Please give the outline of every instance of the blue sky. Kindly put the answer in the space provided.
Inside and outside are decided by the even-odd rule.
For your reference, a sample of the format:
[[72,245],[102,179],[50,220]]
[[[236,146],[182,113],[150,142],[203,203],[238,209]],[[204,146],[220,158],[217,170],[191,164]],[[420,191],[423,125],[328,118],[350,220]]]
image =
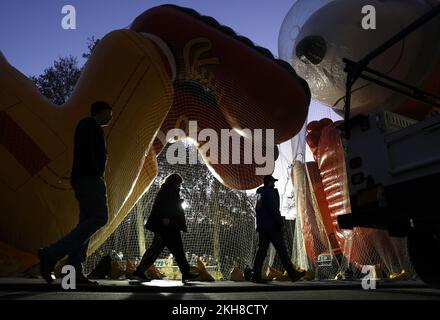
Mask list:
[[[237,32],[250,38],[256,43],[269,49],[277,56],[277,47],[278,33],[284,18],[296,0],[277,0],[273,1],[263,0],[192,0],[170,1],[148,0],[0,0],[0,49],[12,65],[28,76],[40,74],[46,68],[50,66],[58,57],[70,54],[79,58],[80,63],[83,63],[81,54],[86,51],[87,38],[93,36],[100,38],[112,30],[126,27],[142,12],[152,7],[163,4],[170,3],[193,8],[203,14],[213,16],[221,23],[231,27]],[[61,10],[64,5],[72,5],[76,8],[77,20],[77,30],[64,30],[61,26],[61,21],[63,17]]]

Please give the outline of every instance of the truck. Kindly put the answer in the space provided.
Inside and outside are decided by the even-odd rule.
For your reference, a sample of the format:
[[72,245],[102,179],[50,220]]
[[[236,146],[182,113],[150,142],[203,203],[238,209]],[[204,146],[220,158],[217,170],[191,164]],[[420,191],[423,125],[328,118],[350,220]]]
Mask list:
[[437,6],[358,62],[345,59],[347,76],[344,121],[340,128],[345,154],[347,175],[350,195],[351,211],[338,216],[339,227],[343,229],[352,229],[356,227],[372,228],[388,230],[391,237],[407,237],[408,254],[411,262],[418,276],[427,284],[440,289],[440,130],[440,115],[435,112],[420,122],[386,110],[367,115],[350,116],[350,99],[353,85],[357,79],[362,78],[433,106],[440,107],[440,98],[436,95],[411,86],[367,67],[370,61],[425,23],[439,16],[440,6]]

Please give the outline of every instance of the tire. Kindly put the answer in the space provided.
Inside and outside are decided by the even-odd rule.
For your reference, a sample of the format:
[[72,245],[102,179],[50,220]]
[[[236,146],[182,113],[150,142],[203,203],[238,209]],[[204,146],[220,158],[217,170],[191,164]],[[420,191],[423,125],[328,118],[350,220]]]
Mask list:
[[408,250],[410,259],[417,274],[426,284],[432,287],[440,289],[440,231],[426,230],[422,231],[418,231],[411,233],[408,237]]

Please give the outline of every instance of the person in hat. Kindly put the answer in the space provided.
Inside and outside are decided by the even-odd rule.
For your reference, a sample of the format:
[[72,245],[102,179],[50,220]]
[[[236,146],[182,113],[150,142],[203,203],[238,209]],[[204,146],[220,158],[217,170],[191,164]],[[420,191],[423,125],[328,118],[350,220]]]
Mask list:
[[257,189],[256,222],[256,229],[259,235],[259,240],[257,253],[254,262],[253,273],[251,279],[253,282],[260,283],[265,282],[261,275],[263,263],[266,257],[269,245],[271,242],[278,254],[283,265],[292,281],[296,281],[303,277],[306,272],[299,272],[294,269],[286,248],[283,235],[283,229],[284,221],[280,212],[280,199],[278,191],[275,187],[275,182],[279,180],[269,175],[264,177],[264,186]]

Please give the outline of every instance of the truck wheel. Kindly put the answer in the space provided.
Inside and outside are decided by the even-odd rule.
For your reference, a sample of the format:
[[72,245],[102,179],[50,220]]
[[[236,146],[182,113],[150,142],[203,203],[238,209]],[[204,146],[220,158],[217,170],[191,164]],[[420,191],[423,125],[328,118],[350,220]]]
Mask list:
[[425,231],[418,231],[411,233],[408,237],[408,248],[409,256],[415,270],[420,278],[431,287],[440,288],[440,232],[424,230]]

